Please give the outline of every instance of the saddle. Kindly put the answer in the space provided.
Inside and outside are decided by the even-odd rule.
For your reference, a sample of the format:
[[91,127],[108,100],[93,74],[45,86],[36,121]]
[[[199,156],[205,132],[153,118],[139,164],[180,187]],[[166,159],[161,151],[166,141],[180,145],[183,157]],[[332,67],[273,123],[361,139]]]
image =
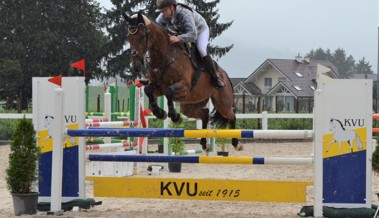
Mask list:
[[[196,72],[192,79],[191,83],[191,87],[194,87],[200,77],[200,73],[203,72],[208,72],[209,74],[209,70],[204,66],[203,61],[197,47],[196,43],[192,42],[188,42],[190,43],[180,43],[179,46],[190,59],[192,64],[196,70]],[[215,64],[216,71],[218,71],[218,66],[217,62],[214,61],[214,66]]]

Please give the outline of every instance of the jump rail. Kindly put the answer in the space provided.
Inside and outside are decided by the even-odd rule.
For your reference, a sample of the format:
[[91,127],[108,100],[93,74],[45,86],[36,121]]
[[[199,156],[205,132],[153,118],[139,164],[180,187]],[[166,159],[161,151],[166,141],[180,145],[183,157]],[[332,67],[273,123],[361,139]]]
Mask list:
[[308,158],[302,157],[241,157],[233,157],[211,156],[180,156],[146,155],[125,155],[103,154],[88,154],[88,159],[91,161],[99,161],[132,162],[165,162],[163,163],[172,162],[190,163],[207,164],[242,164],[265,165],[312,165],[314,161],[313,157]]
[[115,128],[111,128],[109,129],[94,129],[78,130],[66,129],[66,134],[73,137],[89,137],[100,136],[109,137],[113,136],[126,137],[174,137],[197,138],[244,138],[267,139],[304,139],[313,138],[314,130],[208,130],[194,130],[176,129],[170,128],[166,129],[156,128],[133,128],[129,129]]

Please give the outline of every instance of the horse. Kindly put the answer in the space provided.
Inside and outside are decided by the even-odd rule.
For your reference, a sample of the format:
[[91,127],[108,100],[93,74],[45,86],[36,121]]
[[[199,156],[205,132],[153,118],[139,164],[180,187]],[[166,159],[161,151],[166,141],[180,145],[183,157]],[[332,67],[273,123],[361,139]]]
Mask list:
[[[132,70],[135,72],[141,72],[145,64],[144,59],[148,52],[150,61],[146,74],[148,81],[144,89],[145,93],[148,98],[152,112],[157,118],[163,120],[169,116],[174,124],[180,124],[182,120],[180,113],[177,113],[174,106],[174,101],[179,102],[181,113],[190,118],[200,119],[202,122],[202,129],[207,129],[209,121],[217,128],[226,128],[228,124],[230,129],[235,129],[236,125],[236,118],[234,108],[233,86],[227,74],[222,68],[218,66],[218,74],[225,82],[225,88],[217,90],[213,85],[209,73],[205,72],[205,69],[195,67],[185,48],[178,43],[172,44],[169,40],[169,32],[140,12],[129,17],[124,12],[123,16],[128,23],[128,41],[129,41],[132,59]],[[167,99],[168,113],[158,106],[155,98],[164,95]],[[210,147],[206,142],[206,138],[201,138],[200,143],[204,152],[210,151]],[[232,137],[232,144],[235,150],[242,150],[243,146],[239,144],[238,139]],[[209,99],[213,102],[214,108],[210,116],[210,112],[207,106]]]
[[329,123],[329,130],[333,132],[334,133],[333,138],[329,143],[327,147],[326,152],[328,152],[329,148],[330,147],[332,143],[337,142],[341,154],[343,153],[341,148],[341,144],[342,142],[346,142],[349,144],[351,152],[353,152],[353,142],[356,138],[356,145],[360,151],[363,147],[362,142],[358,134],[355,132],[351,130],[346,130],[340,120],[336,119],[331,119]]
[[[42,143],[41,148],[44,148],[47,140],[50,139],[52,139],[54,135],[54,116],[48,115],[47,114],[44,118],[44,126],[47,130],[47,136],[43,138],[43,142]],[[64,139],[69,138],[70,143],[73,145],[77,142],[75,142],[75,137],[67,136],[64,137],[66,138]],[[67,146],[66,140],[65,140],[64,145]]]

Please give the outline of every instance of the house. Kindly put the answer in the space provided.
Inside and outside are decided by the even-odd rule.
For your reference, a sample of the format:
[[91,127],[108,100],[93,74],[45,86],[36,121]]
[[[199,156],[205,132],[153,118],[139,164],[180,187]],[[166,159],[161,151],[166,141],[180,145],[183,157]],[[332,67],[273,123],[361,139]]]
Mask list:
[[313,104],[314,92],[316,88],[316,73],[318,64],[322,65],[330,69],[328,76],[335,78],[339,78],[338,70],[331,62],[324,60],[311,60],[307,58],[296,57],[295,59],[267,59],[245,80],[236,78],[232,80],[235,98],[235,105],[238,112],[259,112],[264,111],[287,112],[312,112]]

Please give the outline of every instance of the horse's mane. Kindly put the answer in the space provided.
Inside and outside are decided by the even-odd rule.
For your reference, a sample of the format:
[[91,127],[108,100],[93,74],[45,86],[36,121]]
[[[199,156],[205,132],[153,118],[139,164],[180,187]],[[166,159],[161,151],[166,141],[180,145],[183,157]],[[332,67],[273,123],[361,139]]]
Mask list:
[[345,129],[341,121],[337,119],[331,119],[331,123],[333,121],[337,121],[340,125],[343,130],[345,130]]

